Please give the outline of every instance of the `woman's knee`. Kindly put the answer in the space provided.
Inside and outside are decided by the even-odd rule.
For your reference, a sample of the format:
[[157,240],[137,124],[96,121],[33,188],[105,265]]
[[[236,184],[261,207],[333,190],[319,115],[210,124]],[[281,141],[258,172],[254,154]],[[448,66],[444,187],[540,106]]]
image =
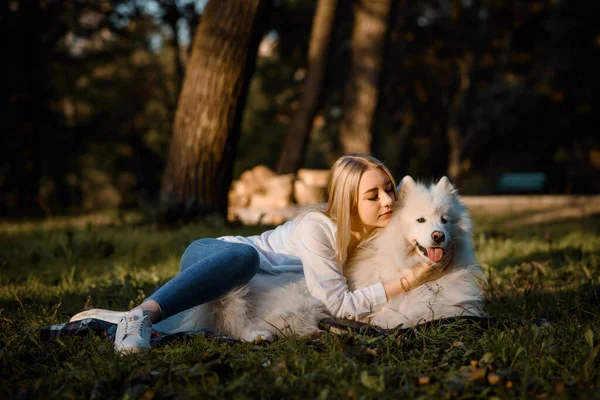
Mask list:
[[181,273],[182,272],[189,267],[194,263],[195,257],[193,257],[193,252],[192,245],[194,244],[190,244],[183,253],[181,257],[180,264],[179,272]]
[[203,245],[205,243],[209,243],[209,239],[199,239],[189,244],[186,249],[182,255],[180,262],[180,273],[204,258],[210,254]]
[[259,271],[260,263],[260,259],[258,251],[253,247],[249,245],[243,244],[239,244],[236,248],[236,259],[238,266],[242,269],[241,273],[246,276],[250,279]]

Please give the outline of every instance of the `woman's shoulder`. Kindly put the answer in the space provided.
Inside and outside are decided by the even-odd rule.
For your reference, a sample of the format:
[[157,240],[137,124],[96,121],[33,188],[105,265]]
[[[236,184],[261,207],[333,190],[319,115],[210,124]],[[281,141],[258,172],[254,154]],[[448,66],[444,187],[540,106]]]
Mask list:
[[296,218],[298,219],[298,223],[309,223],[330,224],[335,225],[335,222],[328,216],[323,212],[319,210],[309,210],[299,214]]
[[301,214],[297,217],[296,228],[301,231],[333,231],[336,229],[336,225],[334,221],[328,216],[322,212],[317,210],[311,210]]

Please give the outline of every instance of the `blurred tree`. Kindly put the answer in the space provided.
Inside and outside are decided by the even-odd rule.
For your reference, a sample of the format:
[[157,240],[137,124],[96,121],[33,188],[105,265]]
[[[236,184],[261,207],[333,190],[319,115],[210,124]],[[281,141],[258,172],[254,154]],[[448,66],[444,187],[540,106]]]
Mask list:
[[[174,55],[173,59],[175,64],[176,80],[177,93],[181,88],[185,71],[185,61],[182,52],[185,48],[182,44],[182,36],[180,27],[183,22],[187,23],[188,28],[191,27],[195,28],[198,24],[199,16],[195,11],[195,3],[192,1],[170,0],[158,0],[157,4],[162,9],[157,18],[162,20],[170,28],[172,44],[174,51]],[[194,34],[191,28],[189,33]],[[136,5],[140,8],[140,3]]]
[[[463,148],[468,146],[468,137],[463,130],[463,117],[468,106],[473,104],[473,101],[477,95],[477,82],[475,82],[478,63],[485,48],[488,18],[481,18],[472,33],[473,41],[471,45],[461,49],[462,54],[455,57],[456,79],[454,93],[444,93],[443,97],[448,112],[446,131],[448,146],[448,160],[447,175],[455,185],[460,186],[460,180],[463,169]],[[455,31],[459,31],[461,26],[467,25],[463,17],[463,7],[459,0],[454,0],[453,5],[449,13]],[[483,3],[477,9],[479,15],[488,15],[488,11]]]
[[227,211],[228,194],[239,137],[241,120],[247,89],[253,70],[259,42],[264,32],[268,0],[211,0],[207,6],[192,45],[191,54],[177,108],[166,169],[162,183],[162,195],[164,218],[169,222],[174,218],[195,216],[215,212],[225,216]]
[[[430,180],[448,173],[450,164],[458,165],[462,194],[494,194],[497,179],[505,172],[546,172],[548,179],[547,193],[597,193],[600,189],[600,135],[593,129],[600,105],[600,36],[594,2],[556,0],[424,0],[416,2],[395,1],[381,75],[376,127],[371,148],[400,177],[407,173]],[[189,42],[208,0],[8,0],[0,27],[3,38],[5,106],[1,108],[2,124],[0,139],[0,217],[86,211],[118,207],[135,207],[145,198],[154,198],[161,187],[182,73],[189,59]],[[310,31],[317,1],[311,0],[275,0],[269,28],[269,51],[259,59],[244,113],[243,131],[235,161],[236,175],[260,162],[275,168],[287,132],[300,104]],[[338,14],[328,57],[328,73],[323,81],[321,106],[315,118],[304,165],[314,168],[326,168],[337,153],[344,87],[347,83],[353,23],[352,0],[338,0]],[[460,135],[453,146],[447,132],[454,125]]]
[[344,99],[342,107],[342,118],[340,126],[340,137],[341,149],[343,153],[371,153],[373,121],[377,105],[379,90],[380,73],[383,61],[383,53],[392,5],[392,0],[357,0],[354,11],[354,25],[351,42],[351,56],[349,76],[344,91]]
[[[157,192],[164,167],[165,148],[168,143],[177,94],[174,52],[169,45],[169,30],[162,18],[165,10],[151,6],[159,3],[130,0],[98,0],[86,2],[75,0],[52,0],[21,2],[11,0],[2,26],[7,59],[5,78],[9,101],[4,111],[4,131],[0,138],[0,215],[52,215],[67,211],[89,211],[101,208],[137,206],[140,193],[153,194]],[[181,12],[180,20],[194,20],[188,7]],[[192,0],[181,0],[177,3],[182,7]]]
[[338,4],[338,0],[319,0],[314,15],[308,53],[308,60],[299,107],[294,116],[281,152],[277,168],[278,174],[296,173],[301,166],[305,157],[307,146],[309,141],[314,119],[320,103],[324,77],[327,69],[329,50],[335,25]]

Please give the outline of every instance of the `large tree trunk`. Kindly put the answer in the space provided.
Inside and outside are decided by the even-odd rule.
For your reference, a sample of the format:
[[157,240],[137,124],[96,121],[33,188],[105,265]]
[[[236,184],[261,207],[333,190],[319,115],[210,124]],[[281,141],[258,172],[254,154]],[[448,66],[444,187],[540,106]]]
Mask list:
[[239,138],[242,113],[248,86],[254,67],[257,49],[263,33],[263,23],[268,0],[213,0],[208,3],[193,42],[191,54],[177,108],[167,164],[162,183],[163,206],[167,202],[167,213],[175,212],[174,218],[181,214],[196,216],[216,212],[226,217],[228,190],[232,180],[233,166]]
[[352,54],[348,81],[345,88],[340,131],[340,140],[343,153],[358,153],[371,154],[372,132],[374,116],[377,106],[380,74],[392,0],[359,0],[355,10],[354,26],[352,36],[351,48]]
[[309,45],[307,75],[300,101],[300,108],[296,113],[292,122],[278,162],[277,172],[281,174],[296,173],[304,160],[314,119],[321,99],[323,80],[327,66],[328,56],[331,40],[334,29],[338,0],[320,0],[317,5],[312,24],[312,31]]

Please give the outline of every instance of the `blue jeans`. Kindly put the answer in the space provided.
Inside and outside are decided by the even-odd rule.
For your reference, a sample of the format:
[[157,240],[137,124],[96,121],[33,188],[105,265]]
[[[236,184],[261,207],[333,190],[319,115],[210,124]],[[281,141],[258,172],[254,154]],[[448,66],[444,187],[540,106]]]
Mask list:
[[258,251],[250,245],[238,243],[230,243],[215,239],[200,239],[190,244],[183,254],[180,265],[180,272],[148,298],[155,301],[160,306],[161,319],[165,319],[187,309],[215,299],[225,294],[233,288],[247,283],[258,272],[260,263]]

